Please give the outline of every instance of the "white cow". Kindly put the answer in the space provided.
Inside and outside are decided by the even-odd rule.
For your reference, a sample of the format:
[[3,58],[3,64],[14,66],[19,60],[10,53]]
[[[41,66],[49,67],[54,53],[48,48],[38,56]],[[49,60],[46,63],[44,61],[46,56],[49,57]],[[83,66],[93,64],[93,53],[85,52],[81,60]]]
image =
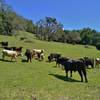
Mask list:
[[11,57],[11,62],[13,58],[14,59],[17,61],[17,58],[20,54],[22,57],[22,53],[16,52],[18,51],[6,50],[4,49],[2,52],[3,55],[2,56],[3,60],[5,56],[7,56]]
[[33,56],[39,59],[39,60],[43,60],[44,58],[44,50],[42,49],[33,49]]
[[96,67],[97,65],[99,69],[100,62],[100,58],[96,58],[95,61]]

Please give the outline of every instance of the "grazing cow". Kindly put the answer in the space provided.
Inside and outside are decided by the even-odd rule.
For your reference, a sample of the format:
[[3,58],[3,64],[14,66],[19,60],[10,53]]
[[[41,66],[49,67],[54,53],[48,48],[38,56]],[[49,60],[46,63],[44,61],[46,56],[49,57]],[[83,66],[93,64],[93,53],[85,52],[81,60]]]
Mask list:
[[100,62],[100,58],[96,58],[95,61],[96,67],[97,65],[99,69]]
[[51,62],[52,61],[56,61],[57,59],[57,58],[61,57],[61,54],[55,53],[51,53],[48,57],[48,61]]
[[4,57],[7,56],[11,57],[11,62],[13,58],[17,61],[17,57],[21,55],[22,57],[22,54],[18,52],[10,50],[5,50],[5,48],[2,52],[2,57],[4,61]]
[[34,56],[39,60],[43,60],[44,58],[44,50],[42,49],[33,49],[33,56]]
[[72,71],[78,71],[79,74],[81,78],[81,82],[83,82],[83,75],[85,78],[85,82],[88,82],[87,77],[86,71],[86,67],[84,66],[86,66],[84,62],[81,60],[73,60],[61,58],[57,58],[57,63],[58,63],[64,66],[65,71],[66,73],[66,77],[68,77],[68,71],[70,71],[72,75]]
[[30,49],[26,49],[25,55],[27,58],[27,62],[30,62],[28,61],[32,62],[33,54],[33,53]]
[[5,42],[4,41],[0,42],[0,43],[2,46],[3,47],[7,47],[8,46],[8,42]]

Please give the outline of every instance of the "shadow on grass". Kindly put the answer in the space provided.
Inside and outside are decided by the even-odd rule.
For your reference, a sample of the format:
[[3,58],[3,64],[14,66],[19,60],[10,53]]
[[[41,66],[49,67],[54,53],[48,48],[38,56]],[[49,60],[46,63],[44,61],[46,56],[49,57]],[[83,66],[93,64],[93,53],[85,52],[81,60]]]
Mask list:
[[0,61],[5,62],[15,62],[17,61],[5,60],[0,58]]
[[29,62],[25,59],[21,59],[23,60],[21,62],[25,63]]
[[63,76],[64,75],[53,74],[49,74],[47,75],[51,75],[61,80],[71,82],[82,82],[77,80],[76,80],[69,77]]

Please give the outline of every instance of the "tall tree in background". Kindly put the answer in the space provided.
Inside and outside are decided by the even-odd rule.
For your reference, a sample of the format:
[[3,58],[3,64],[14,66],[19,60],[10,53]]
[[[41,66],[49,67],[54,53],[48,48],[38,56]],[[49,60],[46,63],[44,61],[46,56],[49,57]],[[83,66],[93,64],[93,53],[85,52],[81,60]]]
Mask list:
[[84,44],[93,44],[93,41],[94,35],[96,32],[96,31],[90,28],[83,28],[80,32],[81,39],[81,43]]
[[22,30],[20,31],[25,31],[33,33],[35,33],[35,26],[32,21],[32,20],[25,19],[25,18],[19,15],[15,12],[13,10],[11,7],[12,6],[7,5],[5,1],[6,0],[0,0],[0,34],[7,35],[12,35],[16,32],[14,31]]
[[13,11],[12,10],[10,6],[5,3],[5,0],[0,0],[0,33],[6,35],[10,35],[12,31],[12,22],[11,24],[12,20],[9,16],[9,13]]
[[51,40],[56,40],[59,33],[60,34],[62,33],[60,32],[60,33],[58,32],[64,30],[63,29],[63,25],[58,22],[57,22],[56,18],[48,17],[43,18],[45,19],[40,19],[37,23],[37,30],[36,34],[37,32],[36,36],[41,39],[44,40],[53,41]]

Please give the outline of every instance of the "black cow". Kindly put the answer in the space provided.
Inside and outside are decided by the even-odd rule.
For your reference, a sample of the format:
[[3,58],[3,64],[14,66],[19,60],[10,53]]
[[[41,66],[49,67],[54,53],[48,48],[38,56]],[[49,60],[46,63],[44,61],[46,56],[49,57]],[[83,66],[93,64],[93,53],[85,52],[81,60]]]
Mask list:
[[7,47],[8,46],[8,42],[5,42],[4,41],[0,42],[0,43],[2,46],[3,47]]
[[13,48],[11,47],[4,47],[4,49],[9,50],[13,50]]
[[27,62],[30,62],[28,61],[32,62],[33,54],[31,50],[30,49],[26,49],[25,55],[27,58]]
[[64,66],[65,71],[66,73],[66,77],[68,77],[68,71],[70,71],[72,75],[72,71],[78,71],[79,74],[81,78],[81,82],[83,82],[83,75],[85,78],[85,82],[88,82],[87,77],[86,71],[86,67],[84,66],[86,66],[84,62],[81,60],[73,60],[61,58],[59,58],[57,59],[57,63],[58,63]]
[[61,57],[61,54],[55,53],[51,53],[48,57],[48,61],[51,62],[52,61],[56,61],[57,59],[57,58]]
[[[57,60],[59,58],[61,62],[66,61],[68,61],[70,59],[66,57],[59,57],[56,59],[56,67],[57,65],[60,66],[60,64],[59,60]],[[72,77],[72,74],[71,75]]]

